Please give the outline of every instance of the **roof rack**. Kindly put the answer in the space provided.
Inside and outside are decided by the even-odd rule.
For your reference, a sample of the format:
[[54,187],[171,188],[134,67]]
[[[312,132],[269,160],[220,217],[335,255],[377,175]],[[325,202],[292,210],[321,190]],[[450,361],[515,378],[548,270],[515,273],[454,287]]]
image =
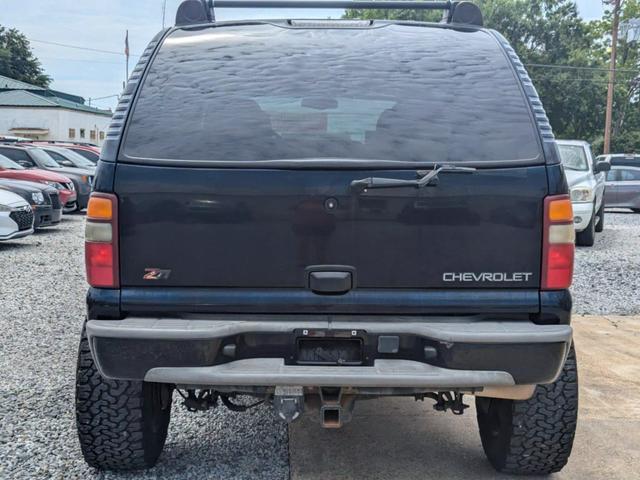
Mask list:
[[25,139],[24,141],[29,143],[48,144],[54,145],[58,144],[62,144],[78,146],[83,146],[100,147],[94,143],[88,142],[83,142],[68,140],[43,140]]
[[176,16],[176,26],[198,25],[215,22],[215,8],[245,8],[324,9],[406,9],[429,10],[442,10],[447,12],[444,20],[448,23],[452,23],[479,26],[483,26],[483,19],[481,11],[478,6],[469,1],[374,1],[310,0],[184,0],[178,9]]

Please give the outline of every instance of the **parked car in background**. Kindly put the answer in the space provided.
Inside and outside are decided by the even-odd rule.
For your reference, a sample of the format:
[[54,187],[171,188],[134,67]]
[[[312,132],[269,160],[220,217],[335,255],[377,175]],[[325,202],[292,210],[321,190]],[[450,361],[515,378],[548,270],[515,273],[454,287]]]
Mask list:
[[640,154],[630,153],[625,154],[611,154],[601,155],[597,157],[597,161],[605,161],[609,162],[613,166],[619,166],[624,165],[631,166],[640,167]]
[[23,181],[19,181],[22,183],[33,186],[38,186],[42,188],[42,192],[45,198],[45,202],[51,205],[52,209],[52,214],[51,224],[56,225],[61,221],[63,213],[63,204],[60,197],[60,191],[56,187],[35,182]]
[[640,213],[640,161],[637,161],[637,166],[613,164],[610,171],[607,173],[605,199],[606,207],[624,208],[628,208],[636,213]]
[[557,143],[570,190],[574,216],[574,224],[576,231],[576,245],[583,246],[591,246],[595,243],[595,232],[602,232],[604,225],[604,210],[605,174],[611,166],[605,161],[595,163],[589,143],[579,140],[558,140]]
[[91,171],[94,176],[95,174],[96,164],[87,159],[83,156],[66,147],[54,146],[43,146],[42,149],[49,155],[60,165],[64,167],[72,167],[84,169]]
[[74,185],[76,193],[76,210],[81,210],[86,208],[89,196],[92,186],[94,172],[91,170],[72,167],[64,167],[60,165],[44,150],[40,147],[29,145],[22,145],[16,144],[10,145],[4,144],[0,146],[0,154],[4,155],[22,166],[26,168],[38,168],[51,171],[62,174],[70,178]]
[[76,203],[77,197],[74,184],[71,179],[63,175],[50,171],[38,169],[26,169],[12,160],[1,154],[0,155],[0,178],[29,181],[54,187],[59,192],[59,200],[62,205],[65,212],[72,211],[77,208]]
[[75,145],[70,145],[65,147],[81,155],[96,165],[100,156],[100,149],[96,147],[89,146]]
[[18,195],[12,192],[0,189],[0,241],[8,240],[23,237],[34,233],[34,216],[32,210],[28,202]]
[[100,148],[95,145],[86,143],[75,143],[65,142],[59,141],[61,142],[31,142],[35,145],[53,145],[57,147],[62,147],[73,151],[77,153],[93,163],[94,165],[98,162],[100,154]]
[[16,193],[29,203],[34,214],[34,229],[47,227],[60,222],[62,211],[58,200],[55,213],[52,202],[52,197],[49,191],[53,191],[57,196],[57,190],[46,185],[32,182],[27,182],[16,180],[0,179],[0,189]]

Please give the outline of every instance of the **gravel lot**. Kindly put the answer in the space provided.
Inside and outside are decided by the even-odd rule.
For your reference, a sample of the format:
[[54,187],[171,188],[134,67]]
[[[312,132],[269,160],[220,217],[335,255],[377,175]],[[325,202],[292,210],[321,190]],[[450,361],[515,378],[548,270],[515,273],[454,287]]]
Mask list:
[[[270,409],[262,407],[246,414],[231,413],[225,410],[189,415],[176,400],[166,448],[158,466],[145,473],[122,475],[99,475],[82,462],[75,431],[73,407],[75,363],[79,333],[84,315],[83,216],[66,216],[60,226],[24,239],[0,244],[0,437],[0,478],[251,478],[287,478],[289,474],[287,428],[274,417]],[[630,314],[640,312],[640,215],[607,213],[605,232],[597,237],[595,247],[578,249],[576,275],[573,289],[575,309],[577,313]]]
[[287,433],[286,426],[275,418],[270,408],[261,407],[244,414],[230,412],[223,408],[210,412],[194,414],[186,412],[176,398],[172,412],[172,420],[165,450],[157,467],[147,472],[127,475],[99,474],[84,464],[76,437],[74,411],[74,377],[79,334],[85,312],[84,297],[86,290],[83,259],[83,216],[66,216],[59,227],[13,242],[0,243],[0,332],[0,479],[45,478],[63,479],[80,478],[111,478],[284,479],[289,476]]
[[640,215],[621,210],[605,212],[605,231],[596,235],[596,244],[592,247],[579,247],[577,251],[574,281],[572,289],[575,313],[586,314],[608,314],[631,315],[640,313],[640,230]]

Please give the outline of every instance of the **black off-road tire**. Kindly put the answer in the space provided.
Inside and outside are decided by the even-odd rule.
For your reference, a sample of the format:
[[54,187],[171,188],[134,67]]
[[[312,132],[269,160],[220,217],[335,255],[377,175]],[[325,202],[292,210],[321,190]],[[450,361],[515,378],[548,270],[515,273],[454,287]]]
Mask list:
[[596,215],[599,219],[595,226],[595,232],[599,233],[603,231],[604,230],[605,220],[605,213],[604,209],[605,205],[604,203],[604,199],[603,198],[601,205],[596,214]]
[[[90,466],[105,470],[130,470],[150,468],[157,462],[165,443],[170,417],[170,392],[166,393],[164,403],[162,397],[164,385],[135,381],[109,380],[101,376],[93,361],[84,329],[83,329],[79,348],[76,383],[76,420],[81,449],[85,460]],[[162,403],[166,404],[166,408],[162,408]]]
[[[576,232],[576,245],[581,246],[593,246],[595,242],[595,230],[596,232],[595,223],[595,211],[594,211],[592,215],[589,223],[585,229],[581,232]],[[595,209],[595,204],[593,208]]]
[[560,377],[553,384],[537,386],[534,395],[528,400],[521,401],[476,397],[477,416],[482,444],[488,459],[495,469],[501,472],[514,474],[545,475],[560,471],[566,464],[571,452],[577,423],[578,403],[578,379],[575,353],[572,347]]

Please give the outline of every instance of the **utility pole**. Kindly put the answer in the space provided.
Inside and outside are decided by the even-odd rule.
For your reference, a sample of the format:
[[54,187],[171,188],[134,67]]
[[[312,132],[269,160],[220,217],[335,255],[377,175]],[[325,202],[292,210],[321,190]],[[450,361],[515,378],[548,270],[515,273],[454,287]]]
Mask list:
[[612,0],[613,6],[612,39],[610,65],[606,111],[603,153],[606,154],[610,153],[611,134],[612,126],[612,114],[614,95],[617,48],[621,0]]
[[163,30],[165,29],[165,25],[166,7],[166,0],[163,1],[162,14],[162,28]]
[[125,45],[125,51],[124,51],[126,58],[126,80],[128,83],[129,77],[129,58],[130,54],[129,43],[128,29],[126,30]]

